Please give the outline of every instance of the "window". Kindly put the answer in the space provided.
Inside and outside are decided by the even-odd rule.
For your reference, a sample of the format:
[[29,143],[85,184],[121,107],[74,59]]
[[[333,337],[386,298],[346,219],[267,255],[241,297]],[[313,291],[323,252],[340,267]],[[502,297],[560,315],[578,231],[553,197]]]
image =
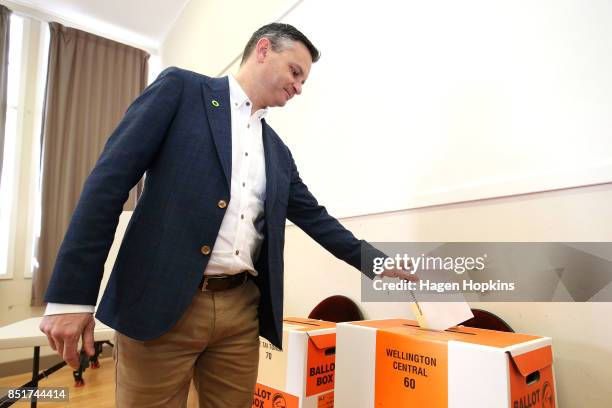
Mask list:
[[0,277],[12,277],[12,270],[9,266],[9,254],[14,251],[14,227],[13,217],[16,192],[16,176],[18,172],[16,167],[18,119],[18,113],[21,76],[21,64],[23,32],[23,18],[12,13],[10,20],[10,36],[8,70],[7,105],[2,175],[0,183]]
[[35,239],[40,229],[40,195],[39,191],[40,155],[40,142],[43,104],[47,65],[49,34],[48,25],[42,22],[13,13],[11,17],[8,72],[7,107],[2,177],[0,188],[0,278],[23,277],[32,277],[32,268],[36,266],[34,255]]

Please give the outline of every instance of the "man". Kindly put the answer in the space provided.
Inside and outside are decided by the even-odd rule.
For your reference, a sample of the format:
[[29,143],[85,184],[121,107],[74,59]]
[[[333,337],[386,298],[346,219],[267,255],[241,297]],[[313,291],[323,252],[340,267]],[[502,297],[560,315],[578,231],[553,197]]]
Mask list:
[[[78,365],[77,341],[82,337],[85,351],[93,354],[93,313],[105,261],[113,239],[119,215],[130,190],[146,171],[145,188],[127,229],[107,287],[96,317],[116,330],[116,406],[184,406],[192,376],[203,407],[248,407],[251,403],[258,365],[259,334],[281,347],[283,306],[283,249],[286,218],[290,219],[334,255],[360,269],[363,250],[365,259],[381,255],[368,244],[358,240],[319,205],[300,178],[291,153],[264,120],[268,107],[283,106],[302,90],[312,64],[320,58],[317,48],[300,32],[290,25],[273,23],[257,29],[245,47],[242,63],[236,77],[212,78],[175,68],[166,69],[133,103],[112,135],[87,181],[61,247],[46,297],[49,304],[41,326],[51,345],[73,368]],[[370,267],[363,272],[373,277]]]

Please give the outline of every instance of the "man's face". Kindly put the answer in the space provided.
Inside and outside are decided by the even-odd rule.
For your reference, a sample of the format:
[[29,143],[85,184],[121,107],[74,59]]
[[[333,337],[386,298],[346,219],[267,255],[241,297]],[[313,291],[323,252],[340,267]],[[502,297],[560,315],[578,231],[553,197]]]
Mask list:
[[301,42],[293,42],[292,45],[279,52],[274,52],[268,42],[268,47],[263,47],[258,49],[258,58],[262,65],[259,77],[260,93],[260,97],[263,105],[268,107],[283,106],[295,95],[301,93],[302,87],[309,74],[312,63],[312,59],[308,50]]

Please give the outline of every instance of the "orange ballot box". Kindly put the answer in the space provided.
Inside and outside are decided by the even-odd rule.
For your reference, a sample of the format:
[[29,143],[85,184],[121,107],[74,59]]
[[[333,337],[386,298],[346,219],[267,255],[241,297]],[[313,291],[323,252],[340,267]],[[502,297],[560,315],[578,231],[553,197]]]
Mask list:
[[287,317],[283,322],[283,351],[280,350],[261,337],[260,349],[258,379],[252,404],[252,408],[334,408],[334,397],[336,338],[336,323],[311,319]]
[[552,408],[556,405],[551,338],[464,327],[459,326],[443,331],[421,329],[416,321],[398,319],[337,323],[337,343],[335,395],[336,407],[417,408]]

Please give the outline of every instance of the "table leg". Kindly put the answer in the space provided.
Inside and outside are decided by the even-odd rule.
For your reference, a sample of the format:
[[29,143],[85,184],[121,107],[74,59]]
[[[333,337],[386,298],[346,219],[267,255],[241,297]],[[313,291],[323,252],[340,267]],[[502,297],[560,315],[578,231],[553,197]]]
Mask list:
[[[40,346],[35,346],[34,349],[33,361],[32,374],[32,386],[38,388],[39,371]],[[36,396],[31,399],[31,408],[36,408],[37,404]]]

